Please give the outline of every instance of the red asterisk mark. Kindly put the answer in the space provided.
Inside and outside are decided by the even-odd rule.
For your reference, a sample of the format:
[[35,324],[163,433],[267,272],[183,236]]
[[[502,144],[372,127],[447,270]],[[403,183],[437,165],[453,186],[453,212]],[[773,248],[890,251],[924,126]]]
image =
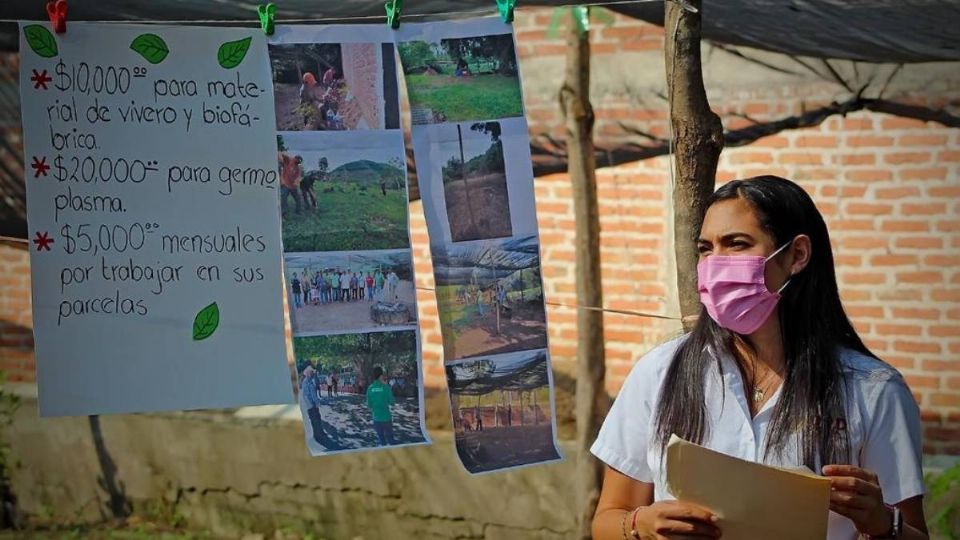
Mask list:
[[38,89],[42,86],[43,89],[48,90],[47,83],[52,81],[52,78],[47,75],[47,70],[42,70],[42,72],[38,72],[35,68],[32,71],[31,81],[34,82],[34,88]]
[[35,171],[35,178],[36,178],[42,175],[47,176],[50,166],[46,164],[46,158],[44,157],[40,159],[34,156],[31,166]]
[[42,251],[45,249],[50,252],[50,244],[54,244],[54,239],[50,238],[49,237],[47,232],[42,232],[44,233],[36,232],[36,238],[32,240],[37,246],[37,251]]

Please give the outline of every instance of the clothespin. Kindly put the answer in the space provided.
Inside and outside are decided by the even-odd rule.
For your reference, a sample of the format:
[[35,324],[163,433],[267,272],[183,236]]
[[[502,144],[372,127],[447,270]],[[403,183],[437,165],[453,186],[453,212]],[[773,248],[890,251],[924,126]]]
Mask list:
[[393,29],[399,28],[400,22],[400,17],[403,4],[403,0],[390,0],[385,4],[385,8],[387,19],[387,24]]
[[258,5],[257,10],[261,27],[266,35],[269,36],[273,35],[275,31],[275,22],[276,6],[272,3]]
[[499,14],[503,22],[508,24],[514,22],[514,12],[516,0],[496,0]]
[[66,30],[67,10],[68,6],[66,0],[51,0],[46,4],[46,8],[49,19],[56,33],[64,33]]

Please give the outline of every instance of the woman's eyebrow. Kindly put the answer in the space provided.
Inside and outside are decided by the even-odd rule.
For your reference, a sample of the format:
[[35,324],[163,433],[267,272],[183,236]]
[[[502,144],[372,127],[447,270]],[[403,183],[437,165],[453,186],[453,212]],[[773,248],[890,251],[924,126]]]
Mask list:
[[754,238],[750,234],[743,232],[733,232],[725,234],[721,237],[721,242],[729,242],[738,239],[744,239],[750,241],[754,241]]

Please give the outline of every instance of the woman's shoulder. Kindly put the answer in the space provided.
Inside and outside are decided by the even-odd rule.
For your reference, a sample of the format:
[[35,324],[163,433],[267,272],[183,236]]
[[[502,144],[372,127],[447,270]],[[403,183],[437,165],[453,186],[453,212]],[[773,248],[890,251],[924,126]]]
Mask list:
[[901,373],[891,365],[872,355],[851,348],[839,348],[839,355],[841,364],[848,381],[856,393],[860,393],[867,402],[874,403],[882,395],[910,395],[910,390]]
[[838,351],[840,361],[843,371],[856,380],[879,382],[884,382],[896,379],[903,378],[893,366],[874,356],[851,348],[841,347]]

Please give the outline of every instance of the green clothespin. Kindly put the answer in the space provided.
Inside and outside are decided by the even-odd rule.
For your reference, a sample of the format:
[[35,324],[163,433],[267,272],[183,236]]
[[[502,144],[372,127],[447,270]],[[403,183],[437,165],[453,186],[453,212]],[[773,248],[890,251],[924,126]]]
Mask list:
[[589,6],[575,6],[571,8],[572,10],[572,15],[574,23],[577,27],[578,32],[581,34],[585,34],[589,32],[590,26],[590,10]]
[[401,11],[403,6],[403,0],[390,0],[385,4],[385,8],[387,19],[387,24],[393,29],[399,28]]
[[514,12],[516,0],[496,0],[499,14],[503,22],[509,24],[514,21]]
[[257,10],[261,27],[266,35],[270,36],[274,34],[275,28],[275,22],[276,6],[272,3],[266,3],[268,4],[258,5]]

